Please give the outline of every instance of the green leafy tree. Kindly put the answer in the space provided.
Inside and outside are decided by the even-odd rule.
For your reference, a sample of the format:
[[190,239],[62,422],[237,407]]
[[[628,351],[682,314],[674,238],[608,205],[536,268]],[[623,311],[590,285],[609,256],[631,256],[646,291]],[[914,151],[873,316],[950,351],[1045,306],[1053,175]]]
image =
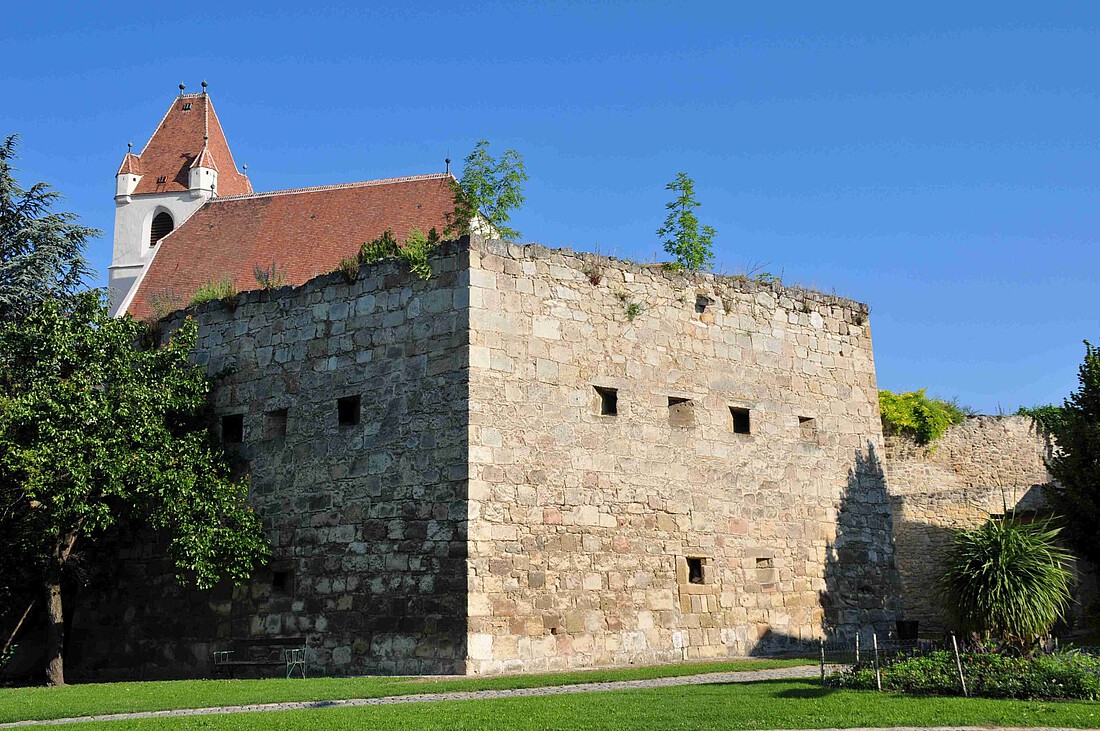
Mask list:
[[1063,616],[1069,605],[1072,576],[1068,566],[1072,558],[1057,542],[1059,529],[1044,523],[1024,523],[1010,519],[990,521],[978,529],[958,531],[944,558],[944,572],[939,583],[945,606],[963,631],[972,632],[997,641],[1004,647],[1012,646],[1027,651]]
[[203,369],[188,362],[196,340],[197,325],[188,318],[164,346],[139,347],[144,326],[130,318],[110,318],[98,292],[85,292],[66,300],[46,299],[20,319],[0,327],[0,526],[8,556],[35,577],[43,594],[48,619],[47,676],[51,684],[63,684],[63,612],[60,587],[80,544],[90,544],[120,522],[137,521],[164,534],[179,582],[207,588],[222,580],[243,581],[269,553],[260,523],[246,503],[247,482],[234,483],[225,454],[209,435],[207,408],[210,383]]
[[25,191],[17,184],[12,163],[16,159],[17,135],[10,135],[0,145],[0,321],[24,315],[34,303],[46,297],[72,294],[80,287],[89,270],[83,255],[88,239],[98,236],[100,231],[79,225],[76,214],[49,211],[61,195],[41,181]]
[[462,178],[451,183],[454,196],[454,209],[447,217],[446,235],[460,236],[471,232],[492,234],[506,240],[514,240],[520,237],[520,231],[507,226],[513,212],[519,209],[525,200],[521,185],[528,180],[522,157],[517,151],[508,148],[498,160],[488,153],[489,141],[479,140],[472,152],[465,158]]
[[1034,418],[1053,436],[1054,448],[1046,464],[1054,481],[1044,487],[1044,495],[1053,508],[1063,518],[1067,536],[1078,555],[1100,567],[1100,349],[1085,341],[1086,353],[1078,372],[1079,386],[1059,408],[1043,407],[1032,410]]
[[919,389],[913,392],[895,393],[885,389],[879,391],[880,415],[884,432],[888,434],[896,434],[908,436],[920,444],[927,445],[939,439],[950,426],[963,422],[969,411],[953,402],[930,398],[926,394],[925,389]]
[[674,181],[666,185],[666,189],[678,194],[675,199],[665,205],[669,212],[664,223],[657,231],[657,235],[662,238],[665,252],[675,258],[674,269],[696,271],[710,268],[713,260],[713,239],[716,234],[715,229],[708,225],[700,226],[694,210],[702,205],[695,199],[694,182],[686,173],[679,172]]

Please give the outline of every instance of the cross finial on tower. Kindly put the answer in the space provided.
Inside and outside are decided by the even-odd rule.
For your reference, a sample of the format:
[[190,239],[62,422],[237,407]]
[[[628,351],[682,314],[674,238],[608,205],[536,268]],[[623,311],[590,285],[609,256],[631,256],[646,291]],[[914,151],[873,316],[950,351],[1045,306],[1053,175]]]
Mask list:
[[178,87],[179,89],[180,96],[184,95],[185,85],[184,83],[180,83]]

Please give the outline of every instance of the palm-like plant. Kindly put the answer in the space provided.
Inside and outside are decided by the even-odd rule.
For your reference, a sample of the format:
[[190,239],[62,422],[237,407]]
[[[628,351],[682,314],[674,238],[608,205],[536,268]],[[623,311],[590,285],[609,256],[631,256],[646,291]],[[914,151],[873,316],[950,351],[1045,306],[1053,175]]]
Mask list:
[[1056,544],[1059,529],[1048,522],[1024,523],[1014,519],[989,521],[980,528],[958,532],[947,551],[940,588],[945,605],[963,631],[972,632],[997,641],[1002,647],[1013,646],[1027,652],[1064,614],[1070,603],[1072,575],[1068,567],[1072,555]]

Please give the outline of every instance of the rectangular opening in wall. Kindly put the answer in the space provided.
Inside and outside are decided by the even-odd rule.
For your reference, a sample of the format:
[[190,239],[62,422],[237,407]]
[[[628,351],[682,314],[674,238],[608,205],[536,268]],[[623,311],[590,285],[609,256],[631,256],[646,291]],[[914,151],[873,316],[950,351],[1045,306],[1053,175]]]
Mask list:
[[811,440],[816,438],[817,430],[817,425],[816,421],[813,417],[801,416],[799,418],[799,426],[801,438]]
[[694,404],[692,400],[687,398],[673,397],[668,397],[669,422],[671,426],[682,427],[690,427],[694,425]]
[[702,558],[696,557],[686,557],[688,572],[688,582],[692,584],[701,584],[705,583],[704,565]]
[[158,184],[162,184],[166,183],[167,179],[167,175],[162,175],[157,177],[156,182]]
[[757,583],[763,586],[771,585],[777,582],[778,576],[774,563],[774,559],[770,557],[759,557],[755,559],[756,567],[756,575]]
[[618,414],[617,405],[617,389],[601,387],[596,386],[594,388],[598,398],[598,402],[599,414],[605,416],[615,416]]
[[287,570],[277,570],[272,572],[272,583],[271,588],[273,594],[282,595],[288,595],[292,593],[293,589],[293,575],[291,571]]
[[285,436],[287,433],[288,417],[288,408],[267,411],[265,418],[265,436],[270,438],[272,437]]
[[222,417],[221,422],[222,439],[224,443],[231,444],[238,444],[243,442],[244,430],[244,414],[230,414]]
[[704,295],[698,295],[695,304],[695,312],[700,314],[704,313],[709,305],[713,304],[714,300]]
[[191,111],[192,109],[192,102],[185,102],[182,107],[182,111],[187,112]]
[[359,424],[361,411],[361,397],[357,395],[339,398],[337,402],[338,421],[341,426],[350,426]]
[[746,408],[730,406],[729,408],[732,420],[733,433],[744,434],[751,434],[750,410]]

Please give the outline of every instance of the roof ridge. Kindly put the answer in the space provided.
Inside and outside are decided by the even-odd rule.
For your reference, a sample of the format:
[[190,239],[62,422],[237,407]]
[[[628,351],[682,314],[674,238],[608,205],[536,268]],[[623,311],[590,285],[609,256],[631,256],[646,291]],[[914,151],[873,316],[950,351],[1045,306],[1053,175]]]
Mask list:
[[212,199],[211,203],[237,200],[252,199],[284,195],[289,195],[320,191],[366,187],[438,179],[455,179],[451,173],[433,173],[419,175],[389,178],[347,183],[295,188],[230,196],[225,196]]

